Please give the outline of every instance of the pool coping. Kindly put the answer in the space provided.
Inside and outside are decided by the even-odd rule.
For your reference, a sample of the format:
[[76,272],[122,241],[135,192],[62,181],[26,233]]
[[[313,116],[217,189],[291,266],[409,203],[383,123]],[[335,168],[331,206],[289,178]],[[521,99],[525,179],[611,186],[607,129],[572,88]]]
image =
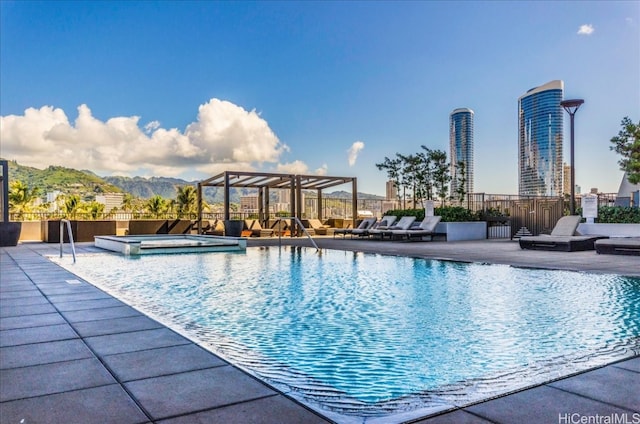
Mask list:
[[[0,297],[4,310],[0,328],[2,376],[1,417],[19,421],[26,412],[33,415],[50,413],[51,402],[76,405],[79,398],[90,398],[93,406],[101,398],[114,400],[121,410],[130,412],[124,422],[188,422],[197,418],[210,421],[217,419],[227,422],[330,422],[212,354],[201,356],[193,343],[164,326],[147,322],[147,327],[123,327],[108,334],[99,334],[99,324],[150,319],[110,296],[97,294],[81,284],[67,283],[77,277],[42,256],[57,254],[57,246],[40,243],[26,243],[0,250],[3,271],[0,280]],[[564,413],[582,416],[625,414],[631,419],[640,413],[640,400],[633,399],[633,393],[640,393],[640,355],[461,408],[449,409],[433,416],[412,422],[544,422],[541,417],[557,423]],[[510,265],[527,266],[531,262],[518,257],[522,252],[490,242],[459,243],[451,250],[452,243],[402,243],[338,240],[315,238],[320,247],[425,257],[446,257],[466,254],[464,250],[485,251],[484,260],[478,261],[473,255],[467,254],[468,262],[504,263],[506,250],[516,259]],[[175,355],[189,349],[188,358],[198,358],[191,364],[181,364],[179,371],[171,363],[161,369],[144,370],[145,366],[139,366],[142,377],[126,376],[138,356]],[[593,258],[585,255],[576,258],[575,253],[552,252],[552,257],[537,267],[557,269],[553,264],[560,254],[577,271],[612,272],[609,263],[594,270]],[[45,390],[37,385],[57,374],[56,367],[67,371],[75,366],[90,370],[86,382],[66,383]],[[219,375],[224,371],[227,384],[215,396],[193,393],[193,387],[206,387],[205,375]],[[17,353],[30,350],[53,352],[54,358],[43,357],[36,363],[24,363],[16,359]],[[158,387],[179,388],[196,399],[191,402],[167,399],[165,394],[157,391]],[[611,262],[619,269],[634,269],[638,258],[620,257]],[[86,407],[85,415],[89,422],[100,422],[104,412]],[[249,240],[249,246],[272,245],[283,240]],[[92,243],[79,243],[78,251],[96,252]],[[80,358],[68,355],[69,345],[77,345],[75,349],[84,352]],[[304,246],[304,240],[292,239],[283,243]],[[115,339],[127,346],[114,351]],[[539,262],[545,257],[538,255],[534,259]]]

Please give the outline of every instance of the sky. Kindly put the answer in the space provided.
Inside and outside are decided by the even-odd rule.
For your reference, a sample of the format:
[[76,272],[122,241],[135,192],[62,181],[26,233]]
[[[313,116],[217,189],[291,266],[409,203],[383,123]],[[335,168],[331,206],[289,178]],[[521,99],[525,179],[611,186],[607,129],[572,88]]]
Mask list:
[[[374,166],[388,157],[418,153],[423,145],[449,152],[449,115],[456,107],[475,110],[475,192],[515,195],[518,191],[518,98],[531,88],[557,79],[564,80],[565,97],[586,100],[575,116],[575,176],[583,193],[596,186],[601,192],[617,192],[622,176],[609,140],[618,134],[625,115],[640,123],[640,1],[400,1],[254,2],[16,1],[0,0],[0,157],[38,168],[57,165],[90,170],[100,175],[157,176],[202,180],[228,169],[357,177],[360,192],[384,195],[387,175]],[[565,162],[569,162],[569,117],[565,115]]]

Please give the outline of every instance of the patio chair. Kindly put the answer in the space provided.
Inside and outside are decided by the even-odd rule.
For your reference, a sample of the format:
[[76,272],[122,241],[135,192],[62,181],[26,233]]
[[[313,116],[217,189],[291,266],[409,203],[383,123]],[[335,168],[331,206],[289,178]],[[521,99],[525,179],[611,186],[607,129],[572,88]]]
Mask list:
[[318,219],[307,219],[308,223],[311,229],[313,229],[315,234],[318,235],[333,235],[336,229],[324,224]]
[[405,230],[390,230],[390,235],[392,239],[397,237],[401,238],[405,238],[408,240],[416,239],[423,240],[425,236],[429,236],[429,240],[432,240],[437,224],[441,221],[441,216],[427,216],[417,225],[413,225],[409,228]]
[[556,224],[550,235],[529,236],[519,238],[519,244],[522,249],[558,251],[574,251],[595,250],[594,244],[596,240],[606,238],[606,236],[594,235],[589,235],[585,236],[577,234],[577,228],[582,218],[578,215],[562,216]]
[[376,218],[364,218],[361,222],[355,229],[349,228],[335,229],[334,234],[334,239],[336,235],[342,235],[344,239],[348,233],[352,238],[355,231],[358,236],[362,234],[373,227],[377,220]]
[[600,239],[595,242],[595,249],[598,254],[630,255],[636,256],[640,256],[640,237],[612,237],[607,239]]
[[379,227],[369,231],[369,235],[375,237],[380,236],[381,240],[386,236],[392,236],[392,231],[397,230],[408,230],[414,222],[416,218],[415,216],[403,216],[397,223],[386,228]]
[[268,237],[273,236],[274,230],[272,229],[266,229],[261,226],[259,220],[255,219],[246,219],[245,222],[245,226],[248,232],[249,232],[248,236],[253,237]]

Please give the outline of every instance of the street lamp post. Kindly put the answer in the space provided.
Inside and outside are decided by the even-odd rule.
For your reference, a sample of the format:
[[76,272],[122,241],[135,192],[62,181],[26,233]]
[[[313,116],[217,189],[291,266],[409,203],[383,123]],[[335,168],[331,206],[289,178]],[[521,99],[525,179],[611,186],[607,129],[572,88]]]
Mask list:
[[584,103],[584,99],[574,99],[570,100],[564,100],[559,103],[570,116],[570,185],[571,183],[570,192],[570,215],[575,215],[575,178],[574,155],[574,116],[580,106]]

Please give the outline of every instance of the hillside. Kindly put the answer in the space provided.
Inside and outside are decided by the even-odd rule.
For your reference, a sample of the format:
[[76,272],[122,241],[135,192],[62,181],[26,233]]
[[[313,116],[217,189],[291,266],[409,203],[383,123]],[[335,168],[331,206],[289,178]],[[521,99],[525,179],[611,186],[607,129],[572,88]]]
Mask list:
[[50,166],[43,170],[31,167],[21,165],[14,161],[9,161],[9,181],[19,180],[30,187],[38,187],[43,195],[49,192],[58,190],[66,194],[76,194],[86,200],[95,197],[96,194],[105,193],[119,193],[124,190],[112,184],[108,183],[98,176],[90,172],[77,170],[58,166]]
[[[175,178],[159,177],[148,178],[115,176],[101,177],[89,170],[78,170],[57,166],[50,166],[43,170],[21,165],[14,161],[9,161],[9,181],[19,180],[31,187],[40,187],[42,195],[58,190],[66,194],[78,194],[84,201],[93,200],[96,194],[105,193],[129,193],[133,196],[146,199],[159,195],[167,199],[172,199],[176,197],[178,186],[193,185],[197,183]],[[214,187],[206,187],[204,191],[204,200],[211,204],[224,202],[223,189]],[[234,203],[239,203],[240,197],[252,193],[251,189],[232,189],[230,201]],[[336,191],[331,193],[325,193],[326,197],[350,199],[352,194],[345,191]],[[358,192],[359,199],[382,199],[382,197]],[[310,197],[315,197],[315,191],[310,191],[305,194]]]

